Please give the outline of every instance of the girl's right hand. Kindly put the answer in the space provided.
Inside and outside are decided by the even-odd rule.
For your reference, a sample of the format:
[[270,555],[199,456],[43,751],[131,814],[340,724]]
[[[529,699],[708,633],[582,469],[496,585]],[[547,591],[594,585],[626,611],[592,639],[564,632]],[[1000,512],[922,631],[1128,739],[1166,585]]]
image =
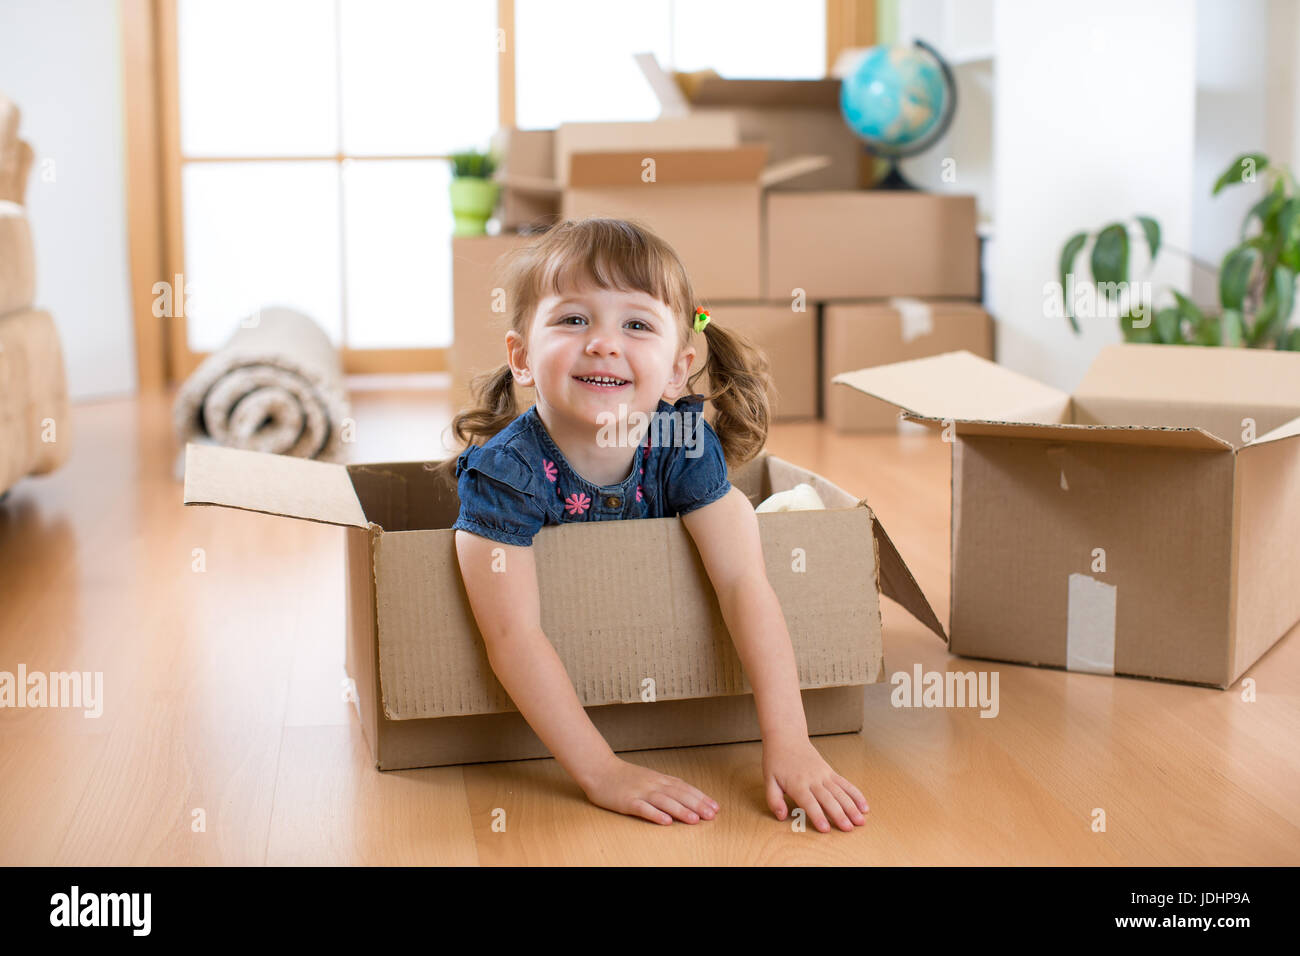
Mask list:
[[712,819],[719,808],[718,804],[698,789],[675,777],[616,758],[584,789],[591,803],[616,812],[641,817],[654,822],[670,826],[674,819],[696,824],[701,818]]

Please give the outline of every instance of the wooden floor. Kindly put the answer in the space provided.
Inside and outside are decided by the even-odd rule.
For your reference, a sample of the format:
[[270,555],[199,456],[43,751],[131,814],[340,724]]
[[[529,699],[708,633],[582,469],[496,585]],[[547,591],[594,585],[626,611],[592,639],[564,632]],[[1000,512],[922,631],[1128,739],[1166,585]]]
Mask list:
[[[716,820],[663,827],[593,807],[552,759],[380,774],[343,695],[343,530],[216,508],[183,508],[170,429],[170,395],[74,405],[71,460],[55,474],[21,481],[0,505],[0,671],[103,671],[103,715],[95,720],[68,709],[0,709],[0,864],[947,864],[1300,864],[1300,642],[1294,630],[1252,669],[1259,700],[1243,703],[1239,687],[1226,691],[957,658],[890,601],[884,609],[886,671],[998,671],[1001,711],[987,720],[974,709],[897,709],[888,683],[868,687],[864,732],[814,739],[829,763],[861,788],[871,807],[867,824],[851,832],[796,832],[770,815],[762,796],[759,743],[639,752],[631,759],[681,777],[713,796],[723,807]],[[869,499],[946,623],[949,579],[949,448],[930,434],[871,437],[836,436],[817,423],[776,426],[768,448]],[[451,418],[444,391],[426,383],[419,389],[354,392],[357,432],[352,461],[444,458],[442,432]],[[492,830],[494,807],[506,810],[506,832]],[[1105,832],[1093,832],[1097,809],[1105,812]]]

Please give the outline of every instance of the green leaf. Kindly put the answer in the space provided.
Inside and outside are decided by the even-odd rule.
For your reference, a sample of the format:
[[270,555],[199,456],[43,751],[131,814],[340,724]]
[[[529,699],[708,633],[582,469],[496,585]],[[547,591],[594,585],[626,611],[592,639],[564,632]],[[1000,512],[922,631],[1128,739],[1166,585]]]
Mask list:
[[1212,191],[1212,195],[1217,195],[1225,186],[1243,182],[1248,171],[1252,174],[1252,181],[1257,178],[1257,174],[1268,167],[1268,159],[1265,155],[1257,153],[1239,155],[1219,177]]
[[1281,238],[1281,248],[1279,254],[1279,262],[1295,271],[1300,272],[1300,198],[1290,198],[1284,205],[1278,215],[1278,231]]
[[1251,273],[1260,256],[1259,250],[1253,244],[1245,243],[1231,250],[1225,257],[1222,263],[1220,273],[1220,300],[1225,309],[1241,310]]
[[1161,244],[1161,232],[1159,224],[1154,218],[1140,215],[1136,217],[1144,232],[1148,244],[1151,261],[1155,260]]
[[1226,347],[1241,347],[1244,343],[1244,331],[1241,312],[1237,309],[1229,308],[1224,311],[1221,318],[1221,335],[1220,344]]
[[1072,304],[1069,300],[1068,275],[1073,272],[1074,261],[1087,240],[1087,234],[1082,232],[1070,237],[1065,244],[1061,252],[1059,268],[1061,287],[1061,292],[1064,305],[1064,312],[1076,335],[1081,331],[1077,321],[1072,312]]
[[1134,321],[1142,321],[1143,317],[1141,313],[1138,314],[1120,317],[1120,327],[1125,342],[1132,343],[1158,343],[1159,339],[1154,322],[1148,322],[1145,327],[1134,327]]
[[1187,317],[1194,323],[1198,323],[1204,321],[1204,315],[1198,306],[1192,300],[1176,291],[1172,291],[1178,304],[1178,310],[1181,315]]
[[1192,330],[1192,344],[1207,346],[1216,346],[1220,344],[1220,319],[1216,316],[1203,316],[1199,322],[1194,323]]
[[1178,344],[1181,340],[1180,326],[1181,318],[1178,308],[1168,307],[1157,312],[1154,319],[1157,336],[1160,342],[1167,344]]
[[[1258,218],[1263,232],[1267,233],[1276,227],[1276,216],[1286,203],[1286,198],[1284,193],[1275,188],[1251,208],[1243,221],[1240,236],[1244,240],[1252,219]],[[1278,186],[1283,185],[1279,179]]]
[[1118,296],[1117,284],[1127,282],[1129,255],[1129,242],[1127,230],[1122,224],[1112,224],[1101,230],[1093,247],[1091,258],[1091,270],[1097,289],[1099,301],[1114,301]]
[[1284,266],[1276,266],[1264,297],[1264,302],[1255,320],[1251,343],[1258,346],[1264,345],[1273,340],[1284,338],[1288,322],[1294,305],[1295,293],[1295,272]]
[[1280,340],[1279,347],[1288,350],[1300,352],[1300,328],[1289,330],[1288,334]]

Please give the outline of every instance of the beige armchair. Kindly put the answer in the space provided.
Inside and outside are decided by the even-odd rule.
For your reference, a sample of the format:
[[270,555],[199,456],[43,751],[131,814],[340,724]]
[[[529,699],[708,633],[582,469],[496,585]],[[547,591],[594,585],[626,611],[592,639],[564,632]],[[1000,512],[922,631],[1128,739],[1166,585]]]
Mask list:
[[25,206],[26,186],[34,155],[31,145],[18,138],[19,109],[0,92],[0,498],[23,476],[50,473],[67,459],[71,434],[67,417],[67,385],[61,343],[51,314],[35,308],[35,268],[32,237]]

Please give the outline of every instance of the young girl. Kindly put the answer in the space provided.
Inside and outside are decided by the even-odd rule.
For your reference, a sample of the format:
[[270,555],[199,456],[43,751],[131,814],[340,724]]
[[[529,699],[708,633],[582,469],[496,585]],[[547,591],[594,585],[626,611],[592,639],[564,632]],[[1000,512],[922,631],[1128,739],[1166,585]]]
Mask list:
[[[672,247],[640,225],[620,220],[596,218],[559,223],[510,260],[504,286],[511,328],[506,335],[507,364],[475,381],[476,405],[456,416],[451,428],[466,448],[454,461],[460,505],[455,541],[465,587],[494,672],[530,726],[596,805],[664,824],[713,819],[720,805],[693,785],[618,758],[584,712],[558,654],[542,630],[531,542],[540,527],[567,522],[680,516],[702,557],[755,698],[763,742],[763,774],[768,805],[778,819],[786,818],[786,794],[805,811],[820,831],[829,831],[828,817],[844,831],[864,823],[868,805],[857,788],[827,765],[808,738],[793,651],[778,601],[767,579],[754,507],[727,479],[727,468],[752,459],[765,445],[768,421],[766,361],[742,339],[699,312],[687,274]],[[687,377],[695,352],[690,336],[708,336],[707,372],[714,392],[666,401],[700,376]],[[633,424],[655,421],[655,413],[669,415],[677,441],[655,443],[653,427],[643,444]],[[512,390],[512,383],[536,389],[536,403],[520,415]],[[609,441],[611,421],[623,422],[635,443]],[[716,431],[701,416],[705,399],[716,408]],[[493,550],[504,547],[506,573],[494,571]]]

